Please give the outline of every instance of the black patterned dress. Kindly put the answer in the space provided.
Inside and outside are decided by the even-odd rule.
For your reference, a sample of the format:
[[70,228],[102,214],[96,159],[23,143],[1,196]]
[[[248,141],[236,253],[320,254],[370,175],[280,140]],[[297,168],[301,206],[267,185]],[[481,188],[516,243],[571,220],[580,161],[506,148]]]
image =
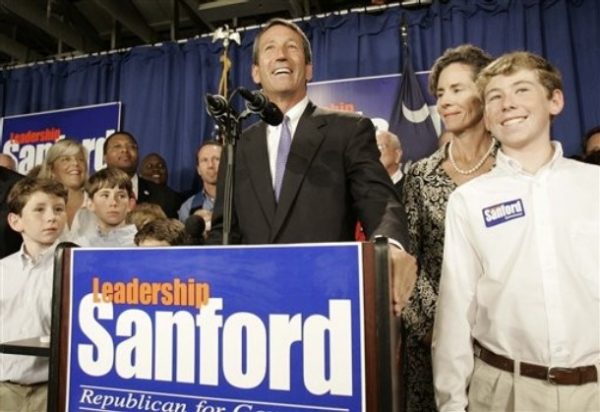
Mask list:
[[[457,186],[441,165],[447,157],[449,142],[432,155],[415,163],[404,178],[403,196],[408,222],[409,235],[411,243],[411,254],[418,259],[419,270],[414,291],[408,304],[402,313],[403,325],[403,357],[402,368],[406,411],[417,412],[436,411],[433,382],[430,338],[433,327],[443,256],[445,215],[448,199]],[[492,153],[494,158],[499,146],[497,143]]]
[[433,322],[439,286],[443,254],[445,213],[449,195],[458,187],[441,166],[446,157],[448,143],[432,155],[415,163],[404,178],[403,194],[411,243],[411,253],[418,258],[419,270],[416,284],[412,297],[403,312],[403,377],[406,411],[436,411],[434,395],[430,344],[425,340],[433,328]]

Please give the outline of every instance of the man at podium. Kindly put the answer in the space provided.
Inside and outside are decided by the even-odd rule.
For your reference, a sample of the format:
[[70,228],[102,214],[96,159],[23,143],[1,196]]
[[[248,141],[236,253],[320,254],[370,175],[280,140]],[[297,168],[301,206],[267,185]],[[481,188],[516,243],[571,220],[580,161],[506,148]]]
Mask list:
[[[282,19],[271,19],[257,36],[253,46],[252,78],[262,89],[262,93],[284,113],[284,121],[279,126],[271,126],[261,121],[245,130],[236,148],[236,161],[233,217],[230,237],[231,243],[254,244],[353,241],[356,221],[360,222],[367,236],[384,235],[406,244],[406,227],[403,211],[391,182],[379,160],[380,154],[376,144],[374,127],[369,119],[355,114],[331,111],[315,106],[307,97],[307,82],[312,79],[313,71],[310,44],[306,36],[296,24]],[[222,242],[224,177],[227,161],[222,161],[220,169],[218,187],[209,242],[217,244]],[[417,270],[413,258],[399,250],[393,250],[393,259],[400,267]],[[385,225],[380,225],[387,206]]]

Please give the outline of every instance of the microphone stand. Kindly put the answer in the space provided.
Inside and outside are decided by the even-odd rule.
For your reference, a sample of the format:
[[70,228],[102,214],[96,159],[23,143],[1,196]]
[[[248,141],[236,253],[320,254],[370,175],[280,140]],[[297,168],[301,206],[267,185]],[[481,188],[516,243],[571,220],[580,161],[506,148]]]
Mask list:
[[216,114],[212,112],[209,104],[207,104],[207,110],[209,114],[217,123],[222,131],[222,139],[223,149],[226,155],[226,169],[223,193],[223,234],[222,245],[229,245],[231,241],[231,231],[233,212],[233,198],[235,182],[234,174],[236,159],[235,150],[236,144],[241,135],[241,122],[253,113],[248,108],[238,115],[231,105],[231,101],[238,92],[237,88],[231,95],[227,102],[227,110],[222,114]]

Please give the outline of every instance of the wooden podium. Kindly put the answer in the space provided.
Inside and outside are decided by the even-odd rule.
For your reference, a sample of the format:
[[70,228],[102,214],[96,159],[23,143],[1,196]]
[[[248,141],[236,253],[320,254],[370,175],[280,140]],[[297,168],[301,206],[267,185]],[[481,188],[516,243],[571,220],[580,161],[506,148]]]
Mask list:
[[[254,287],[247,291],[242,290],[246,285],[244,281],[250,277],[245,271],[253,270],[260,276],[266,273],[263,285],[267,295],[271,294],[278,295],[282,292],[271,292],[271,289],[277,289],[273,280],[278,279],[277,284],[282,283],[289,284],[289,278],[276,274],[272,276],[268,274],[265,268],[270,267],[269,262],[274,261],[273,265],[277,265],[278,259],[283,263],[279,265],[287,271],[286,265],[294,266],[293,259],[300,255],[306,255],[314,249],[324,248],[317,260],[309,256],[306,260],[309,269],[321,267],[319,260],[328,260],[330,255],[338,253],[341,248],[356,249],[362,260],[357,266],[361,268],[361,285],[359,285],[362,295],[359,300],[362,304],[362,308],[353,308],[352,322],[362,322],[360,328],[352,328],[353,333],[358,329],[364,333],[359,339],[352,338],[352,347],[358,346],[357,342],[362,342],[363,353],[352,359],[352,371],[363,371],[359,373],[354,373],[353,378],[361,381],[363,386],[360,407],[350,407],[328,408],[315,406],[313,410],[325,410],[381,412],[399,411],[398,364],[398,355],[399,321],[392,313],[391,289],[386,239],[379,239],[374,243],[332,245],[297,245],[275,246],[263,252],[261,247],[237,247],[201,248],[187,248],[183,250],[176,248],[169,250],[159,250],[164,255],[159,262],[167,262],[161,270],[169,273],[168,262],[176,262],[171,266],[177,266],[179,262],[188,259],[194,259],[193,264],[188,267],[196,268],[203,265],[210,267],[214,259],[227,261],[225,268],[229,269],[231,265],[235,266],[236,258],[246,264],[245,254],[262,254],[255,265],[240,266],[230,269],[244,272],[240,276],[240,280],[221,288],[220,282],[228,277],[235,278],[237,273],[222,273],[211,282],[211,290],[217,297],[223,289],[236,296],[256,294],[258,288]],[[27,341],[0,345],[0,351],[8,353],[19,353],[40,356],[50,355],[50,368],[48,398],[48,411],[55,411],[78,410],[76,406],[67,407],[69,400],[69,390],[82,390],[76,388],[76,384],[82,380],[75,374],[81,371],[73,372],[74,359],[78,355],[74,347],[76,339],[80,339],[78,348],[82,348],[81,337],[73,338],[73,331],[79,326],[70,324],[80,303],[74,290],[82,287],[78,285],[71,285],[74,278],[78,283],[82,277],[81,273],[76,273],[77,278],[72,271],[77,271],[78,260],[79,256],[87,256],[86,249],[73,248],[68,245],[60,245],[55,254],[55,277],[53,297],[51,341],[49,348],[40,344],[34,339]],[[269,411],[307,410],[303,408],[294,409],[285,402],[286,398],[285,391],[280,390],[274,391],[266,388],[269,378],[265,378],[257,387],[260,391],[258,392],[256,404],[243,404],[238,401],[237,407],[223,406],[223,410],[244,411],[257,411],[262,410],[256,405],[269,405]],[[99,261],[137,260],[143,262],[151,261],[152,251],[147,249],[137,249],[124,251],[116,250],[98,252],[103,254],[98,257]],[[303,330],[303,335],[307,335],[308,318],[312,318],[302,311],[309,311],[313,306],[305,302],[312,294],[314,290],[325,290],[339,288],[327,273],[314,276],[321,280],[316,281],[313,289],[300,297],[304,310],[289,310],[290,314],[301,312],[306,320]],[[149,388],[146,393],[155,394],[152,402],[159,402],[160,391],[152,391],[156,384],[154,381],[144,381],[142,388]],[[296,286],[290,286],[288,290],[279,284],[279,288],[290,295],[281,297],[280,302],[292,300],[291,296],[295,294]],[[181,385],[181,392],[176,382],[166,384],[160,383],[155,387],[168,388],[161,392],[168,392],[169,385],[178,389],[171,392],[176,393],[182,392],[185,385]],[[330,353],[322,359],[332,362],[337,352],[345,352],[342,350],[329,348]],[[236,304],[238,300],[227,296],[221,299],[224,307]],[[301,357],[305,369],[309,366],[305,364],[310,362],[310,351],[305,351]],[[229,318],[223,318],[223,332],[236,330],[233,326],[229,327]],[[290,352],[301,352],[294,345],[304,345],[301,339],[308,339],[302,336],[298,342],[290,345]],[[338,262],[334,260],[327,272],[337,270],[338,266],[346,262]],[[279,312],[286,313],[285,308],[262,318],[271,320],[271,316],[284,316]],[[212,391],[213,387],[199,386],[197,381],[194,393],[201,393],[205,387]],[[290,405],[299,404],[296,395],[290,392]],[[254,395],[238,390],[240,398],[250,398]],[[220,399],[224,402],[232,397],[217,397],[205,396],[206,399]],[[85,388],[95,387],[89,382],[96,382],[87,376]],[[250,345],[249,340],[250,329],[246,328],[245,345]],[[313,316],[320,321],[327,320],[327,317],[319,313]],[[107,270],[97,268],[98,273],[109,272],[114,269],[111,265]],[[246,359],[246,373],[250,368],[248,361],[255,355],[251,354]],[[107,374],[107,380],[101,381],[97,388],[105,386],[106,382],[111,382]],[[357,386],[353,380],[353,392],[356,396],[359,391]],[[330,346],[333,346],[333,331],[328,336]],[[325,381],[334,374],[330,369],[328,374],[324,374]],[[244,317],[249,318],[255,316],[246,310]],[[113,406],[111,410],[133,410]],[[304,276],[313,276],[312,273],[299,271]],[[292,372],[301,368],[292,363]],[[198,396],[197,405],[202,405],[202,396]],[[296,385],[299,380],[292,376],[291,382]],[[197,406],[198,410],[207,411],[212,410]],[[227,377],[227,373],[221,371],[219,376]],[[360,319],[356,320],[355,313],[360,313]],[[139,269],[137,273],[141,280],[143,277]],[[222,379],[223,385],[227,386],[229,382]],[[86,260],[82,266],[91,266]],[[239,347],[243,352],[244,344],[240,343]],[[113,392],[118,394],[118,388],[112,388]],[[291,325],[293,318],[299,315],[289,317]],[[75,251],[79,251],[76,259],[74,257]],[[261,267],[258,269],[251,269],[250,266]],[[261,304],[257,306],[257,311],[262,308]],[[71,397],[71,403],[78,397]],[[277,365],[271,365],[270,368],[277,368]],[[87,279],[81,283],[87,285]],[[131,389],[130,393],[135,393],[135,389]],[[279,254],[286,254],[279,259]],[[302,284],[311,282],[304,280]],[[174,260],[169,260],[172,254]],[[189,404],[187,410],[192,410]],[[296,273],[294,279],[299,278]],[[359,379],[355,375],[362,375]],[[341,274],[344,269],[339,269]],[[93,274],[95,269],[90,269]],[[329,316],[333,320],[333,314]],[[305,376],[305,382],[309,379]],[[272,405],[284,405],[276,407]],[[273,307],[277,307],[274,302]],[[231,318],[239,315],[235,314]],[[259,332],[256,336],[261,336]],[[132,395],[127,395],[132,399]],[[90,262],[94,262],[93,258]]]

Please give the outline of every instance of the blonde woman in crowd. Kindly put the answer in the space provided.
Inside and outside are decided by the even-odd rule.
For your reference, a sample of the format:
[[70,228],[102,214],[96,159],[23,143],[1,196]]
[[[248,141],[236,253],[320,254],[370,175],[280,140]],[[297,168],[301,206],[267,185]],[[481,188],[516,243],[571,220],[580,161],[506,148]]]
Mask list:
[[86,206],[87,201],[84,189],[84,185],[88,176],[88,159],[87,152],[80,142],[70,139],[64,139],[56,142],[48,151],[39,173],[39,178],[48,178],[62,183],[68,189],[68,198],[66,206],[67,222],[62,238],[64,240],[73,240],[96,225],[95,215],[88,210]]

